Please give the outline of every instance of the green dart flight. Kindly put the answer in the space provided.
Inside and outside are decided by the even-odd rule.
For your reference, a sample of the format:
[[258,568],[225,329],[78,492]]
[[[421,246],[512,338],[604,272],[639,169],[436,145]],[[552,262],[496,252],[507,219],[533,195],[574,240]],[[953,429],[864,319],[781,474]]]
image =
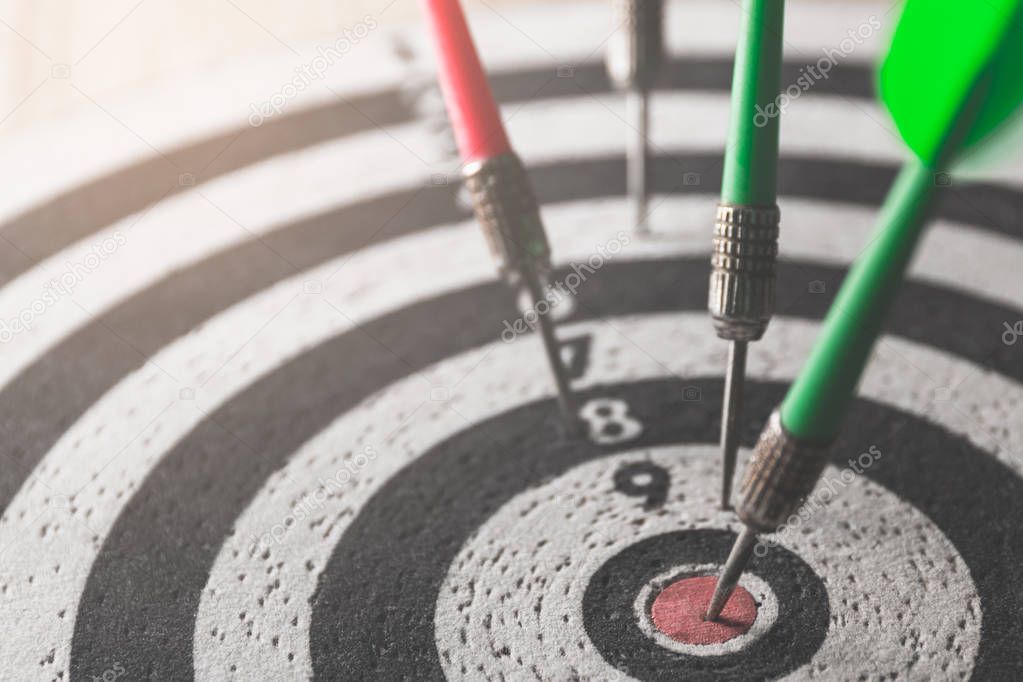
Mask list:
[[879,73],[880,95],[913,157],[902,168],[881,210],[878,230],[851,270],[831,308],[806,365],[761,434],[743,479],[738,515],[746,526],[732,550],[706,614],[709,620],[717,617],[751,556],[758,532],[772,532],[785,523],[815,486],[826,463],[829,446],[837,436],[892,301],[921,236],[939,175],[991,139],[1018,110],[1023,97],[1023,0],[988,0],[971,4],[955,0],[908,0]]

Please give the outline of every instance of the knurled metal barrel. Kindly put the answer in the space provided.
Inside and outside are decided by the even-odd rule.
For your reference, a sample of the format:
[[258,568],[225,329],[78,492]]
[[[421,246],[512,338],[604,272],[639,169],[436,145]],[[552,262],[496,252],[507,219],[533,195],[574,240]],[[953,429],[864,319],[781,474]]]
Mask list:
[[815,487],[828,460],[829,444],[813,443],[794,437],[784,429],[777,410],[771,416],[754,449],[752,457],[747,466],[740,490],[740,503],[737,509],[738,516],[744,523],[760,532],[770,533],[787,524]]
[[662,25],[662,0],[612,0],[612,26],[613,32],[609,38],[605,54],[607,69],[612,84],[619,89],[635,89],[646,90],[651,88],[661,63],[663,50]]
[[718,206],[714,232],[708,305],[718,336],[730,341],[754,341],[761,338],[773,313],[775,296],[775,266],[778,248],[780,214],[777,207],[759,207],[722,204]]
[[483,230],[500,272],[510,284],[519,285],[524,272],[532,272],[542,276],[550,270],[550,250],[534,193],[523,164],[513,151],[483,160],[471,162],[465,166],[463,173],[466,186],[470,192],[475,214]]

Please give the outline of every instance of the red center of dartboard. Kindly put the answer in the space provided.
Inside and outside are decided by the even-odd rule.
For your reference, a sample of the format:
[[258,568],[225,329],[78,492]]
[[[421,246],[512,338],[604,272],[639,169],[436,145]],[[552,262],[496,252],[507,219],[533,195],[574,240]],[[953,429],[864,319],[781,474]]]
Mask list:
[[749,592],[740,586],[736,587],[718,618],[714,621],[704,621],[704,615],[713,593],[717,578],[713,576],[683,578],[666,587],[656,598],[651,607],[651,617],[656,628],[665,635],[681,643],[695,645],[719,644],[744,634],[750,629],[757,615],[757,605]]

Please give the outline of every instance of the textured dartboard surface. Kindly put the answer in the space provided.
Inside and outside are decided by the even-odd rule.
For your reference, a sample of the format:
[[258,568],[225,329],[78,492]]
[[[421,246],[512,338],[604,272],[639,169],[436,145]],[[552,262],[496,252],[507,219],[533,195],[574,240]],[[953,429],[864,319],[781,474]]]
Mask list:
[[[652,140],[656,155],[651,237],[635,237],[624,192],[624,107],[603,76],[602,47],[611,30],[606,5],[589,2],[498,11],[481,5],[470,16],[514,142],[531,170],[562,283],[574,290],[553,308],[587,433],[575,440],[564,437],[536,335],[514,331],[522,313],[494,269],[458,186],[458,166],[420,26],[374,29],[318,82],[264,116],[252,114],[316,55],[316,45],[250,59],[185,83],[110,104],[87,141],[75,128],[47,130],[48,149],[79,150],[87,161],[60,162],[24,144],[4,158],[23,181],[0,205],[1,413],[3,417],[0,540],[3,679],[492,679],[496,680],[859,679],[1014,679],[1023,674],[1023,384],[1021,282],[1023,169],[1009,166],[978,182],[942,175],[932,225],[898,301],[810,511],[763,549],[742,584],[758,605],[750,632],[722,644],[687,644],[670,638],[651,620],[651,601],[673,580],[715,573],[735,536],[736,520],[718,509],[717,434],[726,346],[712,332],[705,310],[710,235],[724,145],[731,57],[740,10],[736,3],[675,3],[667,10],[669,60],[654,99]],[[872,95],[872,63],[896,13],[886,4],[791,4],[783,82],[793,84],[822,58],[835,64],[784,103],[780,179],[782,230],[777,316],[751,354],[742,458],[800,366],[847,268],[869,238],[874,216],[902,157],[897,136]]]

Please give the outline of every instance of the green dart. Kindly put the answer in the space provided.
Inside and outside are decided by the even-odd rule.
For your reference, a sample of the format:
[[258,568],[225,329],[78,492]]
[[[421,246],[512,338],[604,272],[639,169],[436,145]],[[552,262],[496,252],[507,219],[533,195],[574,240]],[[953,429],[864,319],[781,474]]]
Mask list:
[[708,305],[718,337],[730,342],[721,426],[722,472],[721,508],[730,508],[731,491],[738,448],[738,435],[748,343],[762,338],[774,309],[775,267],[780,214],[776,205],[776,169],[778,158],[780,112],[777,103],[780,91],[784,9],[784,0],[743,0],[743,19],[736,51],[732,88],[729,134],[725,154],[721,196],[714,231]]
[[726,563],[705,617],[712,620],[720,614],[752,553],[757,532],[773,532],[790,518],[814,487],[826,463],[829,446],[836,438],[892,301],[922,233],[935,188],[936,175],[977,150],[1016,113],[1023,98],[1023,0],[986,0],[980,3],[963,3],[957,0],[907,0],[879,75],[880,94],[912,156],[899,174],[881,210],[878,230],[860,258],[855,262],[831,308],[806,365],[761,434],[743,480],[738,515],[745,525]]

